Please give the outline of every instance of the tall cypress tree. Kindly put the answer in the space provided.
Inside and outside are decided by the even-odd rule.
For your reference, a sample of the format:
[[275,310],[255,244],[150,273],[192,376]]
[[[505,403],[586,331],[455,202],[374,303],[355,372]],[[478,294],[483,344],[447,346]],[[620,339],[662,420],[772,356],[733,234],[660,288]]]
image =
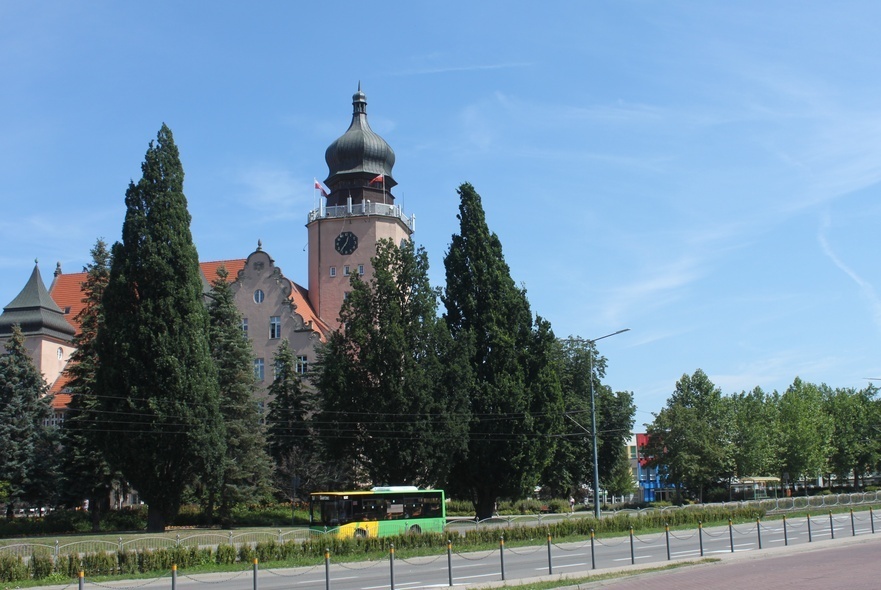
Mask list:
[[66,368],[72,395],[62,432],[64,448],[65,493],[68,501],[79,503],[84,498],[88,499],[93,530],[98,530],[101,517],[110,509],[110,493],[117,475],[107,462],[101,444],[104,426],[95,389],[95,383],[98,361],[96,338],[99,327],[103,322],[103,310],[101,302],[109,277],[109,251],[105,242],[99,239],[91,251],[92,262],[85,268],[86,278],[82,285],[84,306],[77,316],[80,328],[72,343],[75,349]]
[[19,326],[14,324],[11,336],[5,344],[5,353],[0,356],[0,480],[8,484],[7,518],[12,519],[15,502],[20,502],[45,504],[51,500],[51,490],[46,489],[47,480],[54,471],[54,466],[51,462],[55,445],[54,432],[43,423],[51,416],[51,397],[47,395],[48,388],[39,372],[33,364],[24,344],[24,337]]
[[209,292],[210,338],[212,355],[218,371],[220,402],[227,442],[221,477],[216,486],[209,486],[212,499],[216,491],[220,521],[223,527],[231,526],[232,509],[239,503],[256,503],[268,497],[271,486],[271,463],[266,450],[264,431],[254,399],[256,384],[252,369],[253,349],[241,328],[241,314],[235,306],[232,290],[227,280],[228,272],[221,266]]
[[99,369],[96,382],[106,426],[105,446],[112,466],[120,470],[148,505],[148,531],[161,531],[178,512],[184,490],[197,477],[209,482],[219,477],[225,445],[219,405],[217,374],[210,354],[208,313],[204,304],[197,252],[191,238],[189,215],[183,189],[184,173],[170,129],[163,124],[155,142],[151,142],[142,165],[143,178],[130,184],[125,199],[127,208],[121,241],[113,245],[109,281],[103,298],[104,322],[98,333]]
[[516,287],[503,256],[500,239],[488,229],[480,197],[469,183],[460,186],[460,233],[453,236],[445,259],[446,287],[442,298],[446,308],[445,318],[454,338],[469,342],[472,347],[469,364],[474,375],[474,382],[469,391],[471,410],[467,457],[455,467],[452,480],[471,496],[479,518],[491,517],[495,502],[500,496],[517,497],[531,491],[544,467],[553,455],[555,434],[560,430],[563,410],[562,397],[557,371],[558,362],[557,343],[548,323],[539,317],[533,318],[525,291]]

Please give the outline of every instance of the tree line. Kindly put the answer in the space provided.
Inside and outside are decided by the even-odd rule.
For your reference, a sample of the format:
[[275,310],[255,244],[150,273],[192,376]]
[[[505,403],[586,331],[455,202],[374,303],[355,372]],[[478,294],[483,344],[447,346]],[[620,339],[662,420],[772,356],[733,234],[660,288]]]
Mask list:
[[76,506],[87,499],[95,527],[110,507],[110,491],[121,486],[136,490],[148,507],[148,531],[164,530],[185,502],[199,502],[207,519],[228,526],[235,506],[327,488],[403,484],[446,488],[451,496],[472,500],[479,517],[490,517],[497,499],[531,496],[539,484],[546,495],[574,494],[592,471],[589,424],[589,391],[596,392],[599,468],[606,488],[632,487],[624,444],[632,429],[635,409],[631,392],[614,392],[602,383],[606,362],[590,342],[576,337],[557,339],[548,321],[532,312],[524,289],[513,282],[498,236],[488,228],[480,197],[468,182],[459,186],[459,227],[444,257],[446,285],[438,289],[429,283],[427,252],[411,243],[378,242],[370,280],[352,275],[350,293],[340,312],[340,328],[319,345],[317,364],[306,379],[295,370],[294,352],[285,341],[276,352],[267,413],[261,416],[254,398],[253,355],[224,268],[213,279],[209,293],[204,292],[183,188],[184,170],[170,129],[164,124],[145,154],[140,181],[128,184],[121,240],[110,246],[98,239],[85,270],[84,301],[68,373],[72,398],[62,429],[51,428],[48,389],[31,362],[17,328],[0,359],[0,495],[10,517],[15,504]]
[[881,416],[881,400],[877,399],[877,388],[871,384],[862,389],[838,388],[806,382],[797,377],[784,392],[766,392],[759,388],[725,396],[702,371],[698,369],[693,375],[683,375],[665,406],[647,426],[648,445],[640,451],[652,466],[657,466],[669,483],[700,501],[711,487],[726,486],[735,479],[753,476],[777,476],[790,491],[795,484],[814,485],[824,476],[831,487],[832,475],[843,485],[863,486],[867,476],[881,470],[881,438],[878,433]]

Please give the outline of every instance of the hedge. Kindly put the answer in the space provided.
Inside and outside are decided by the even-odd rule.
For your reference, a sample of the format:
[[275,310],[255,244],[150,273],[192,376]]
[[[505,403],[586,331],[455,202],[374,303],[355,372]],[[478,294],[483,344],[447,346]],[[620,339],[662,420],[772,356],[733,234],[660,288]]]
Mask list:
[[[334,537],[314,538],[302,542],[291,540],[283,542],[272,541],[236,546],[222,544],[213,549],[181,546],[155,550],[117,551],[59,555],[54,561],[47,552],[36,552],[26,563],[19,557],[0,554],[0,581],[9,582],[31,579],[44,579],[55,573],[67,578],[76,578],[81,570],[89,577],[169,571],[173,564],[182,569],[211,564],[250,563],[256,558],[263,563],[291,561],[297,559],[320,559],[327,548],[335,556],[360,556],[388,552],[393,543],[396,549],[445,548],[450,535],[445,533],[424,533],[359,539]],[[502,534],[507,541],[523,541],[541,538],[548,534],[555,538],[589,535],[592,529],[596,534],[628,532],[631,527],[639,530],[663,528],[667,524],[672,526],[695,525],[699,522],[752,521],[765,515],[759,507],[743,507],[732,510],[719,507],[695,507],[668,511],[656,511],[633,515],[620,513],[597,521],[594,517],[574,518],[539,526],[515,526],[502,529],[486,527],[467,531],[457,548],[497,542]]]

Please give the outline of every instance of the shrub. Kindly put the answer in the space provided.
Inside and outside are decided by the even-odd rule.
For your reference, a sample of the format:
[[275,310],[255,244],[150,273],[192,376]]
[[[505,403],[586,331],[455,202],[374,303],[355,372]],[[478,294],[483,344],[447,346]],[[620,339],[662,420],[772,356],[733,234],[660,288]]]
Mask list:
[[67,578],[77,578],[81,567],[79,555],[74,554],[65,554],[58,557],[55,564],[55,571]]
[[0,554],[0,581],[9,582],[13,582],[28,579],[29,573],[28,568],[24,563],[21,557],[4,554]]
[[134,506],[115,511],[110,511],[101,521],[101,529],[107,531],[134,531],[146,529],[147,521],[147,511],[145,506]]
[[42,519],[42,533],[60,533],[79,532],[83,533],[91,531],[91,524],[89,512],[81,510],[58,510],[51,512]]
[[236,562],[237,553],[235,546],[227,544],[222,544],[217,547],[215,558],[216,563],[221,564],[232,564]]
[[82,554],[82,570],[86,576],[107,575],[113,575],[117,573],[118,567],[118,559],[116,553],[98,552]]
[[50,555],[45,552],[35,552],[31,557],[28,565],[29,565],[30,574],[33,579],[41,580],[50,576],[54,570],[54,564]]

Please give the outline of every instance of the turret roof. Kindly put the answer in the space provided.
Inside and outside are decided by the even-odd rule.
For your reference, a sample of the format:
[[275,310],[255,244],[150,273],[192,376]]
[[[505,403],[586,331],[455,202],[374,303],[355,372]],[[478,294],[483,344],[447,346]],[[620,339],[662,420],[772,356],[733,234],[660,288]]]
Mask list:
[[6,336],[12,333],[12,326],[18,324],[25,336],[36,335],[51,336],[69,342],[75,334],[75,328],[65,320],[63,312],[49,294],[42,280],[37,263],[36,262],[32,274],[21,292],[5,307],[0,315],[0,336]]

